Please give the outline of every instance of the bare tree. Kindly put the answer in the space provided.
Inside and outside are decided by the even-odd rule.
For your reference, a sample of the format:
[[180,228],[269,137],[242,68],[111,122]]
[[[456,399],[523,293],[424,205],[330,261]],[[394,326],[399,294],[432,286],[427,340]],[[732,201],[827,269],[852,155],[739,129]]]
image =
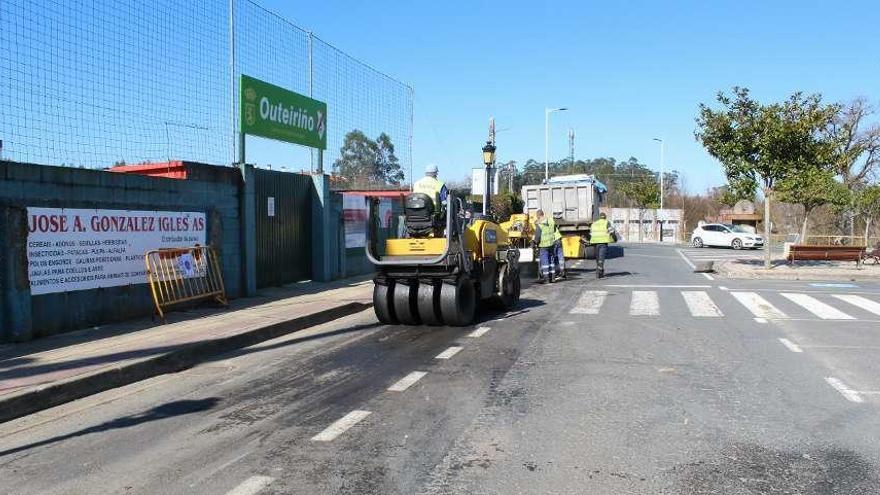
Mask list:
[[[844,105],[827,130],[829,138],[834,142],[835,152],[832,166],[835,173],[839,175],[843,184],[853,196],[868,183],[877,178],[878,168],[880,168],[880,123],[867,121],[878,111],[864,98],[858,98]],[[856,205],[853,203],[846,213],[850,234],[854,237],[855,229]]]
[[833,167],[836,174],[840,176],[844,185],[851,189],[859,187],[876,176],[877,170],[880,166],[880,123],[867,121],[876,113],[876,108],[872,106],[863,98],[857,98],[842,108],[828,128],[829,138],[834,142],[836,150],[834,157]]

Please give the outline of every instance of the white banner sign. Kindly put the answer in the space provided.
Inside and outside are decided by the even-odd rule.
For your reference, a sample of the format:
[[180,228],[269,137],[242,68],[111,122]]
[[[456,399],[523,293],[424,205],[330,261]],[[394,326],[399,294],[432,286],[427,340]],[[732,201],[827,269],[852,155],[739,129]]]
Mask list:
[[154,249],[206,245],[206,218],[204,213],[50,208],[28,207],[28,271],[32,295],[146,283],[144,252]]

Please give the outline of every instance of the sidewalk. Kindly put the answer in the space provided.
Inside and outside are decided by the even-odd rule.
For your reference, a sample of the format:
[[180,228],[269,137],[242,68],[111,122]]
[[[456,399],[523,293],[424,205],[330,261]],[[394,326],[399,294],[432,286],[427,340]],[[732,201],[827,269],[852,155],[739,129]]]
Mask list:
[[217,355],[358,312],[370,307],[372,300],[372,283],[366,276],[354,279],[325,283],[304,283],[264,290],[256,297],[232,301],[228,310],[208,307],[184,311],[173,311],[168,314],[168,322],[164,324],[145,319],[72,332],[27,343],[0,346],[0,423],[79,398],[162,374],[184,369]]
[[863,265],[860,270],[854,262],[820,261],[797,261],[794,265],[790,265],[784,260],[773,260],[771,269],[767,270],[763,265],[763,259],[750,259],[748,260],[730,260],[717,262],[714,267],[717,272],[725,277],[739,279],[811,280],[818,281],[875,281],[880,282],[880,265]]

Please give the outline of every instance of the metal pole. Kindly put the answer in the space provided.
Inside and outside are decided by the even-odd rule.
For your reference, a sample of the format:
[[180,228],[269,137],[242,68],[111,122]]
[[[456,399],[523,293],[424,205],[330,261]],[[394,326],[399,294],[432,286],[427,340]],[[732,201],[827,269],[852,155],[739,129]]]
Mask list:
[[[308,79],[309,97],[314,98],[313,89],[313,34],[310,30],[308,33]],[[313,147],[310,151],[310,172],[314,172],[316,168],[316,151]],[[322,163],[317,166],[322,170]],[[329,116],[325,116],[326,119]]]
[[549,181],[549,118],[550,110],[549,108],[545,108],[545,183]]
[[661,160],[660,183],[660,210],[663,211],[664,197],[664,182],[665,160],[665,141],[661,139]]
[[410,191],[412,192],[414,189],[413,164],[412,153],[413,137],[414,115],[414,107],[413,103],[414,99],[414,91],[411,87],[409,91],[410,93],[410,123],[408,139],[409,145],[408,153],[409,157],[409,173]]
[[230,102],[231,110],[230,114],[231,122],[231,130],[233,134],[232,147],[232,158],[235,159],[236,141],[238,140],[240,145],[239,154],[239,163],[244,164],[244,155],[243,136],[236,136],[237,110],[235,103],[236,99],[235,82],[235,9],[235,0],[229,0],[229,14],[230,58]]

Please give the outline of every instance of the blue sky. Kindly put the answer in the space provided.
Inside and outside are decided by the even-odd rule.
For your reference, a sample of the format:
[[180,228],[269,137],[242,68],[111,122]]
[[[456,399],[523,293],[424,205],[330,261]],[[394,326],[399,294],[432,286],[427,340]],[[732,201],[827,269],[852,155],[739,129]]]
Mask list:
[[566,135],[569,127],[575,128],[577,157],[613,156],[622,160],[632,155],[658,169],[659,150],[653,136],[667,139],[666,166],[683,171],[687,188],[695,192],[724,182],[718,166],[692,138],[698,102],[710,102],[717,91],[736,85],[748,86],[762,100],[780,99],[797,90],[822,93],[828,100],[847,100],[860,95],[880,104],[880,10],[875,2],[780,1],[622,2],[559,1],[550,3],[514,1],[371,2],[263,0],[261,4],[307,28],[339,48],[412,85],[415,89],[414,166],[417,171],[429,162],[437,163],[446,179],[464,178],[471,167],[479,164],[489,116],[496,117],[498,133],[499,160],[544,159],[544,107],[567,106],[572,110],[552,116],[551,159],[567,156]]

